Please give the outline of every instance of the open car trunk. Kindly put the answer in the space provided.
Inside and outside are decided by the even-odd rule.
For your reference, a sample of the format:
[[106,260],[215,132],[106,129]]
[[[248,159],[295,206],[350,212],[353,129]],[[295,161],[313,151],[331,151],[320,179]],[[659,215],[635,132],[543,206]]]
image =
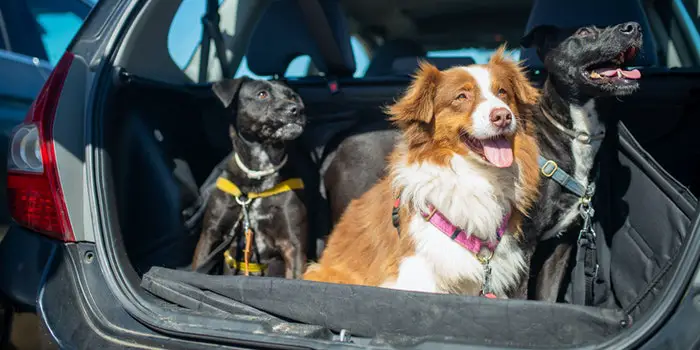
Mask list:
[[[677,298],[688,276],[680,276],[681,259],[690,259],[688,242],[696,239],[691,223],[696,214],[697,201],[687,186],[697,184],[699,170],[693,130],[697,130],[699,106],[694,100],[700,83],[696,74],[647,72],[640,93],[623,101],[605,101],[601,106],[605,118],[622,119],[608,134],[600,152],[601,167],[594,204],[597,212],[594,225],[598,238],[601,283],[593,306],[407,292],[377,288],[259,277],[202,275],[187,270],[200,230],[195,214],[201,188],[216,165],[230,153],[230,144],[222,131],[225,115],[207,85],[180,86],[155,82],[120,71],[105,96],[101,128],[111,131],[104,134],[104,198],[110,217],[107,244],[115,255],[113,273],[121,274],[137,307],[130,309],[139,318],[169,333],[289,344],[328,347],[328,342],[351,341],[360,344],[433,348],[439,343],[558,348],[604,342],[641,321],[668,311],[656,307]],[[389,127],[380,109],[408,85],[408,78],[340,80],[342,94],[330,95],[325,80],[312,78],[287,82],[300,94],[307,107],[309,126],[290,152],[290,162],[299,168],[307,188],[320,188],[319,170],[329,147],[353,133]],[[309,259],[317,256],[314,242],[331,231],[328,204],[320,194],[306,197],[310,226]],[[653,122],[663,110],[664,122]]]

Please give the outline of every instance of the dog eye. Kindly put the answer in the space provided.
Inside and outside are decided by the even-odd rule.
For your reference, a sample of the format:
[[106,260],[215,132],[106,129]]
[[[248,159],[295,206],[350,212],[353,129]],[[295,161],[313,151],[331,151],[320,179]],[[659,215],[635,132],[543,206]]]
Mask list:
[[576,31],[576,35],[584,37],[593,34],[593,32],[588,28],[581,28]]
[[498,90],[498,94],[499,96],[503,96],[507,95],[507,93],[505,89],[501,88]]
[[467,93],[460,93],[456,98],[456,100],[461,100],[459,101],[467,100],[469,98]]
[[259,99],[263,99],[267,98],[269,94],[268,93],[267,91],[261,90],[263,91],[258,92],[257,96]]

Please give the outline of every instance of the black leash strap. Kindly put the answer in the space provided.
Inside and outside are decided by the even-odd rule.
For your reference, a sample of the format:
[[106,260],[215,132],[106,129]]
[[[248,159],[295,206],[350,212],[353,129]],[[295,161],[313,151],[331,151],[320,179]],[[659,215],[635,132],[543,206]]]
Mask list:
[[235,237],[235,234],[228,234],[220,244],[214,249],[210,253],[204,261],[206,262],[197,267],[194,271],[199,273],[208,274],[212,273],[217,264],[221,263],[223,260],[223,254],[225,250],[229,248]]
[[573,303],[581,305],[592,305],[594,298],[594,285],[598,272],[597,255],[596,248],[595,235],[585,234],[577,241],[576,264],[574,268],[572,281],[573,285]]
[[599,166],[596,167],[596,173],[594,181],[587,186],[584,186],[560,168],[556,162],[539,156],[539,164],[541,173],[546,177],[551,179],[574,194],[579,197],[580,202],[579,206],[580,214],[584,222],[579,234],[577,241],[577,247],[575,265],[572,274],[573,303],[581,305],[592,305],[593,302],[594,284],[597,278],[599,266],[597,262],[596,239],[596,234],[593,229],[592,224],[592,219],[595,213],[591,203],[593,197],[595,193],[595,181],[597,181],[599,174]]
[[199,273],[208,274],[212,273],[217,265],[223,261],[223,255],[224,251],[230,247],[233,241],[237,235],[235,234],[237,229],[238,229],[243,218],[242,212],[241,214],[229,232],[224,238],[222,242],[213,249],[207,256],[204,263],[197,267],[194,271]]
[[185,222],[185,227],[189,230],[195,230],[199,231],[202,228],[200,226],[205,212],[209,197],[216,186],[216,181],[225,170],[227,163],[231,160],[233,153],[231,153],[218,163],[199,189],[200,195],[193,204],[183,210],[182,214]]
[[596,188],[592,186],[589,193],[586,196],[587,200],[582,200],[580,207],[580,213],[583,220],[583,225],[579,233],[577,241],[576,263],[572,273],[573,295],[573,303],[581,305],[593,305],[594,299],[594,285],[598,275],[599,266],[598,264],[596,244],[597,236],[593,228],[592,220],[596,212],[591,205],[590,200]]

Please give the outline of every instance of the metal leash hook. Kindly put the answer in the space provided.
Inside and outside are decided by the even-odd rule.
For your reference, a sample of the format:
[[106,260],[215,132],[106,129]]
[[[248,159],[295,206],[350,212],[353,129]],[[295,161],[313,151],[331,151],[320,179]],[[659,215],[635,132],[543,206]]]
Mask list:
[[[595,192],[595,184],[591,183],[586,190],[585,196],[581,198],[579,208],[580,214],[584,221],[583,225],[578,237],[578,242],[583,237],[595,239],[596,235],[592,227],[591,220],[595,214],[595,210],[591,205],[591,201],[593,196]],[[588,237],[590,233],[592,237]]]
[[489,257],[482,257],[478,255],[476,256],[478,260],[482,263],[484,270],[484,275],[482,284],[481,295],[487,298],[494,299],[497,297],[492,291],[490,287],[491,277],[491,272],[490,261],[493,257],[494,253],[495,252],[491,251]]
[[241,207],[243,215],[243,230],[245,237],[245,247],[243,251],[244,255],[244,274],[249,277],[249,262],[251,249],[251,245],[252,237],[253,233],[250,227],[250,223],[248,209],[248,204],[253,200],[244,195],[235,198],[236,201]]

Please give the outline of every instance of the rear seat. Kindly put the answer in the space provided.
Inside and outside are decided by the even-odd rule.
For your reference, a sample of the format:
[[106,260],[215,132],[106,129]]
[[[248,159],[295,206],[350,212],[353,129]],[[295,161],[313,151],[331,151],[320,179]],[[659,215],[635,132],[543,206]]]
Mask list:
[[400,58],[394,61],[392,68],[394,74],[405,75],[409,75],[414,73],[418,67],[418,63],[421,61],[427,62],[437,67],[438,69],[443,70],[456,66],[464,66],[476,63],[474,59],[470,57],[426,57]]
[[395,39],[387,41],[384,45],[376,49],[364,77],[401,76],[405,76],[412,75],[417,70],[419,61],[425,61],[435,65],[438,69],[443,70],[455,66],[475,64],[475,61],[470,57],[459,56],[451,57],[427,57],[427,52],[416,42],[406,39]]
[[409,58],[422,57],[426,57],[426,52],[421,45],[416,42],[409,39],[401,38],[398,39],[388,40],[381,46],[374,50],[371,60],[365,73],[365,77],[372,77],[392,75],[394,70],[393,64],[399,59],[404,57]]

